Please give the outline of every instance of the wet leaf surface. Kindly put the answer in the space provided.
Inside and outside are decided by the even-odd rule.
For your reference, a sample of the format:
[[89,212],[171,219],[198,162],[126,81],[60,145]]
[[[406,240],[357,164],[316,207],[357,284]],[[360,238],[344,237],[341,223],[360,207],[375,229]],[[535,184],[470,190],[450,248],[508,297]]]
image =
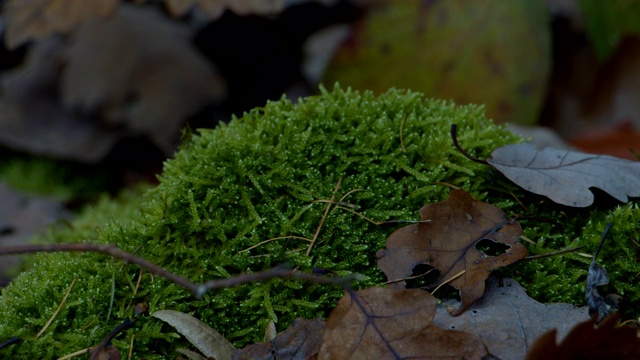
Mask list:
[[488,354],[479,338],[475,335],[452,330],[445,330],[431,323],[435,313],[436,299],[425,291],[414,289],[395,289],[374,287],[356,292],[346,292],[327,320],[324,342],[320,351],[319,359],[396,359],[419,358],[423,359],[440,358],[456,358],[479,359]]
[[[416,265],[425,264],[433,266],[441,275],[433,287],[446,282],[460,290],[461,302],[458,308],[449,310],[455,315],[460,314],[483,295],[486,280],[492,270],[508,265],[526,256],[527,252],[526,248],[517,242],[522,230],[517,222],[507,219],[501,210],[492,205],[474,200],[469,194],[462,190],[453,190],[446,201],[424,206],[420,211],[420,220],[427,221],[401,228],[392,234],[387,240],[386,249],[378,251],[378,265],[387,276],[390,282],[410,277]],[[476,249],[476,244],[482,240],[487,240],[509,246],[504,253],[494,256],[490,256]],[[390,285],[394,287],[404,287],[404,281],[398,281]]]
[[552,329],[557,329],[557,334],[561,340],[574,325],[589,319],[588,310],[584,307],[576,307],[570,304],[558,303],[544,304],[531,299],[523,288],[513,279],[506,279],[500,280],[491,276],[487,281],[487,285],[484,296],[470,307],[466,312],[458,316],[453,316],[446,311],[446,306],[457,306],[458,302],[454,300],[445,301],[438,306],[433,323],[445,329],[457,330],[477,335],[486,346],[490,354],[504,360],[513,359],[523,359],[538,337]]
[[616,199],[622,202],[627,202],[629,197],[640,197],[640,162],[627,160],[605,155],[596,155],[550,148],[539,151],[531,144],[527,143],[509,145],[496,149],[486,161],[512,181],[526,190],[549,198],[559,204],[576,207],[586,207],[592,204],[595,198],[589,188],[597,188],[606,192]]

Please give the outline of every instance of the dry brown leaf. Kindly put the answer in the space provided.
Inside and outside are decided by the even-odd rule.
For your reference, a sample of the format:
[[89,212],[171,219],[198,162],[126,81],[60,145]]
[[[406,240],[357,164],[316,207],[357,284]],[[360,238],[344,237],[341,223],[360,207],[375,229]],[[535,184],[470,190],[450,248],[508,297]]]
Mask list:
[[488,354],[485,347],[477,336],[457,331],[442,329],[431,323],[435,313],[436,299],[425,291],[414,289],[387,289],[375,287],[355,292],[346,292],[327,320],[323,344],[320,350],[319,359],[401,359],[414,358],[429,359],[433,358],[468,359],[479,359]]
[[[453,190],[446,201],[427,205],[420,209],[420,217],[424,222],[404,227],[394,232],[387,240],[386,249],[378,251],[378,265],[390,281],[399,280],[411,276],[414,268],[420,264],[429,264],[440,272],[440,278],[433,286],[447,283],[460,290],[461,301],[459,309],[449,309],[454,316],[460,314],[483,295],[486,280],[492,270],[508,265],[526,256],[527,249],[516,241],[523,231],[516,221],[507,219],[501,210],[492,205],[474,200],[468,193],[462,190]],[[484,239],[510,246],[505,252],[497,256],[489,256],[476,249],[476,244]],[[405,287],[404,281],[397,281],[390,285],[396,287]]]
[[124,125],[132,133],[149,135],[153,142],[167,154],[173,153],[183,120],[206,104],[221,99],[225,91],[225,85],[212,67],[190,44],[188,29],[163,17],[160,13],[152,9],[123,4],[111,19],[98,19],[84,23],[76,29],[72,46],[68,50],[67,64],[62,75],[62,95],[65,106],[79,108],[87,112],[102,110],[102,117],[116,126]]
[[279,334],[269,342],[252,344],[238,351],[234,357],[234,360],[265,360],[274,359],[283,360],[314,359],[316,358],[322,344],[325,328],[323,320],[319,318],[313,320],[301,319],[296,319],[288,329]]
[[509,145],[496,149],[486,161],[512,181],[526,190],[549,198],[559,204],[576,207],[585,207],[593,204],[594,198],[590,188],[597,188],[606,192],[616,199],[622,202],[627,202],[629,197],[640,197],[640,162],[627,160],[605,155],[596,155],[550,148],[539,151],[530,143],[522,143]]
[[29,0],[9,0],[5,9],[5,18],[7,22],[6,44],[9,49],[14,49],[28,40],[45,38],[57,33],[65,33],[71,30],[84,21],[96,17],[106,17],[113,13],[120,4],[120,0],[41,0],[37,1]]
[[582,323],[573,328],[563,341],[557,346],[556,341],[556,329],[552,330],[542,336],[536,341],[531,350],[527,355],[526,359],[531,360],[570,360],[623,359],[640,359],[640,341],[634,328],[624,326],[616,328],[616,323],[620,316],[614,315],[605,318],[598,328],[595,328],[595,320],[593,319]]
[[107,345],[107,346],[100,348],[99,352],[94,354],[95,353],[91,353],[90,359],[93,360],[120,360],[121,356],[120,352],[115,346],[111,345]]

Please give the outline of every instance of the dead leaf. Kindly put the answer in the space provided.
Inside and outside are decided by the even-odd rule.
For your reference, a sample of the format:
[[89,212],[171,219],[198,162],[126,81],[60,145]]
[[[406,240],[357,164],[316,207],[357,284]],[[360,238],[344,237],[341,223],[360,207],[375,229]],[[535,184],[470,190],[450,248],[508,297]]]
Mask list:
[[227,8],[235,13],[239,15],[248,15],[252,14],[261,15],[272,15],[281,12],[284,7],[284,2],[281,0],[164,0],[171,15],[175,17],[179,17],[183,16],[193,8],[196,7],[210,20],[214,20],[220,17]]
[[540,337],[534,344],[526,359],[531,360],[543,359],[548,360],[570,360],[623,359],[640,359],[640,341],[634,328],[623,326],[616,328],[616,323],[620,316],[615,315],[607,317],[596,329],[594,319],[582,323],[574,327],[571,331],[559,345],[556,344],[556,329],[552,330]]
[[170,310],[161,310],[150,315],[168,323],[172,326],[190,342],[194,346],[207,357],[212,357],[218,360],[231,360],[236,349],[231,343],[219,333],[201,321],[190,315],[178,311]]
[[99,19],[81,24],[73,34],[73,43],[67,51],[66,66],[62,74],[62,96],[65,106],[89,113],[100,111],[101,117],[115,127],[125,126],[131,133],[149,135],[153,142],[167,154],[174,152],[182,121],[206,104],[220,100],[224,95],[226,87],[214,68],[190,44],[190,29],[168,19],[154,9],[122,4],[114,16],[108,19]]
[[184,355],[190,360],[206,360],[208,359],[196,352],[185,349],[178,348],[176,351]]
[[[27,195],[15,190],[0,182],[0,246],[25,244],[39,231],[45,232],[46,227],[57,221],[71,219],[71,214],[66,210],[61,202],[51,198]],[[0,265],[0,288],[8,284],[12,276],[19,270],[18,266],[22,261],[19,256],[3,256]]]
[[560,338],[564,338],[571,328],[577,324],[589,319],[588,310],[584,307],[579,308],[569,304],[560,303],[542,304],[530,298],[522,287],[513,279],[498,279],[492,276],[488,279],[484,296],[459,316],[453,316],[446,311],[446,306],[459,306],[458,301],[454,300],[449,300],[438,305],[433,323],[445,329],[451,329],[474,334],[482,340],[490,354],[502,360],[515,359],[523,359],[538,337],[551,329],[556,328]]
[[4,17],[6,21],[6,44],[9,49],[14,49],[25,42],[30,40],[46,38],[57,33],[66,33],[73,29],[81,22],[96,17],[106,17],[112,14],[120,4],[120,0],[42,0],[38,1],[28,0],[9,0],[6,5]]
[[585,293],[586,301],[589,308],[589,314],[592,316],[597,315],[596,322],[597,323],[604,319],[611,311],[611,306],[608,304],[603,296],[599,294],[598,287],[606,285],[609,283],[609,279],[607,271],[603,266],[596,263],[597,257],[601,249],[607,234],[613,223],[608,223],[604,231],[600,242],[595,252],[587,274]]
[[91,360],[120,360],[121,356],[120,352],[115,346],[111,345],[107,345],[107,346],[100,348],[99,352],[94,354],[95,353],[91,353],[91,357],[90,355]]
[[[386,249],[378,251],[378,265],[390,281],[408,278],[416,265],[427,263],[440,272],[440,279],[432,286],[436,286],[446,282],[460,290],[461,301],[459,309],[449,309],[455,316],[460,314],[483,295],[486,280],[492,270],[508,265],[526,256],[527,252],[526,248],[517,242],[522,229],[516,221],[505,219],[504,213],[495,206],[474,200],[468,193],[462,190],[453,190],[446,201],[427,205],[420,209],[420,217],[424,222],[404,227],[394,232],[387,240]],[[476,249],[476,244],[483,239],[508,245],[509,249],[497,256],[489,256]],[[390,284],[395,287],[404,287],[404,280]]]
[[435,311],[436,299],[425,291],[414,289],[395,289],[374,287],[356,292],[346,292],[327,320],[324,341],[320,350],[319,359],[393,359],[420,358],[424,359],[439,358],[456,358],[479,359],[488,354],[483,344],[477,336],[458,331],[442,329],[432,323]]
[[491,155],[486,161],[512,181],[526,190],[549,198],[559,204],[576,207],[587,207],[593,203],[594,197],[589,188],[597,188],[606,192],[616,199],[622,202],[627,202],[629,197],[640,197],[640,162],[627,160],[605,155],[596,155],[550,148],[539,151],[530,143],[522,143],[503,146],[493,151]]
[[105,156],[122,133],[113,129],[107,129],[91,119],[74,114],[63,107],[58,101],[58,75],[60,71],[60,64],[65,62],[66,42],[58,37],[35,42],[31,47],[24,64],[15,70],[3,73],[2,84],[2,97],[0,97],[0,142],[5,146],[46,156],[77,160],[84,162],[97,162]]
[[266,360],[273,359],[284,360],[313,359],[317,358],[318,353],[322,344],[325,327],[324,322],[319,318],[313,320],[301,319],[296,319],[288,329],[279,334],[269,342],[253,344],[246,347],[238,351],[234,357],[234,360]]

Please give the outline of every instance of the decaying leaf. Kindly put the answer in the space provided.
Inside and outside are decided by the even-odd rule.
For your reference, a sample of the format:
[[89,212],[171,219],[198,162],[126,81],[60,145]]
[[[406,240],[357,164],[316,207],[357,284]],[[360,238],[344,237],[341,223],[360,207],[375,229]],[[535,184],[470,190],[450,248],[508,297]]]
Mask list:
[[486,161],[512,181],[528,191],[545,196],[559,204],[576,207],[585,207],[591,205],[594,200],[593,194],[589,189],[593,187],[603,190],[621,202],[627,202],[629,197],[640,197],[640,162],[627,160],[605,155],[596,155],[550,148],[539,151],[530,143],[522,143],[509,145],[496,149]]
[[155,144],[169,155],[174,151],[182,121],[206,104],[221,99],[225,92],[225,85],[212,67],[190,44],[188,29],[163,17],[157,10],[122,4],[114,16],[108,19],[99,19],[81,24],[73,34],[73,43],[68,50],[67,64],[63,73],[61,90],[64,103],[67,107],[80,109],[90,113],[99,109],[104,120],[117,128],[123,125],[132,132],[148,134]]
[[272,359],[285,360],[310,359],[315,359],[317,356],[323,341],[323,337],[325,330],[324,322],[319,318],[312,320],[302,319],[298,319],[287,329],[268,342],[253,344],[246,347],[236,352],[233,360],[268,360]]
[[611,306],[608,304],[603,296],[599,294],[597,287],[607,285],[609,282],[609,277],[607,271],[603,266],[596,263],[597,257],[601,249],[607,234],[613,223],[608,223],[604,231],[600,242],[595,252],[587,274],[585,293],[586,301],[589,308],[589,313],[592,317],[597,314],[596,323],[597,323],[604,319],[611,311]]
[[[61,201],[50,198],[30,196],[15,190],[0,182],[0,246],[25,244],[39,231],[43,231],[51,224],[57,221],[71,219],[71,215],[65,209]],[[3,256],[0,265],[0,287],[6,286],[19,269],[18,265],[22,262],[19,256]]]
[[207,357],[212,357],[218,360],[231,360],[236,349],[231,343],[219,333],[201,321],[190,315],[178,311],[170,310],[161,310],[150,315],[170,324],[193,345]]
[[271,15],[279,13],[283,9],[284,5],[283,0],[163,0],[172,16],[180,17],[184,15],[193,8],[197,6],[200,11],[209,19],[214,20],[220,17],[226,8],[241,16],[242,15],[256,14],[261,15]]
[[503,360],[514,359],[523,359],[538,337],[550,330],[556,328],[560,339],[564,338],[572,327],[589,319],[588,310],[584,307],[579,308],[569,304],[560,303],[542,304],[530,298],[522,287],[514,279],[505,279],[499,280],[491,275],[487,281],[487,285],[484,296],[470,307],[466,312],[458,316],[453,316],[446,311],[446,306],[458,306],[458,302],[454,300],[449,300],[438,305],[433,323],[443,328],[461,331],[477,335],[483,342],[491,355]]
[[121,356],[120,352],[115,346],[111,345],[107,345],[107,346],[100,348],[98,352],[95,353],[91,352],[90,360],[120,360]]
[[527,355],[526,360],[564,360],[627,359],[640,359],[640,341],[634,328],[622,326],[616,328],[616,323],[620,316],[614,315],[607,317],[596,329],[595,318],[582,323],[573,328],[560,344],[556,344],[556,329],[552,330],[540,337],[534,344],[531,350]]
[[[387,240],[386,249],[378,251],[378,265],[386,275],[389,281],[394,281],[391,286],[404,287],[404,281],[397,281],[409,277],[416,265],[427,263],[440,272],[440,277],[433,287],[446,282],[460,290],[461,302],[457,309],[449,309],[455,316],[460,314],[483,295],[486,280],[492,270],[508,265],[526,256],[527,252],[526,248],[517,242],[522,229],[516,221],[505,219],[504,213],[495,206],[474,200],[468,193],[462,190],[453,190],[446,201],[427,205],[420,209],[420,217],[423,222],[401,228],[393,233]],[[488,256],[476,248],[476,244],[484,239],[510,246],[505,252],[497,256]]]
[[113,13],[120,4],[120,0],[43,0],[39,1],[25,0],[9,0],[4,10],[7,21],[6,38],[6,44],[9,49],[14,49],[28,40],[45,38],[56,33],[66,33],[85,20],[95,17],[106,17]]
[[414,358],[429,359],[433,358],[468,359],[479,359],[488,354],[483,344],[476,335],[440,328],[432,323],[435,311],[436,299],[427,292],[416,289],[397,289],[373,287],[356,292],[346,292],[327,320],[324,341],[320,350],[319,359],[403,359]]

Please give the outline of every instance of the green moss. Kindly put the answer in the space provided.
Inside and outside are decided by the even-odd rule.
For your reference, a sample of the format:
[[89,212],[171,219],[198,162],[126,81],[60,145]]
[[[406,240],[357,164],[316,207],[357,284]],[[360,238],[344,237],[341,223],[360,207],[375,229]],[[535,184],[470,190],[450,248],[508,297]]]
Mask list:
[[65,161],[59,161],[37,157],[30,157],[23,154],[3,150],[0,162],[0,180],[5,182],[13,188],[26,192],[51,196],[61,200],[68,200],[80,198],[92,198],[107,188],[107,181],[103,174],[97,171],[89,171],[86,166]]
[[[531,237],[540,243],[533,251],[564,246],[579,233],[580,223],[589,217],[588,213],[565,218],[557,207],[534,196],[524,194],[489,168],[466,159],[453,147],[448,133],[451,123],[459,124],[459,140],[474,156],[485,157],[496,147],[521,140],[484,118],[482,106],[457,106],[445,101],[426,99],[418,93],[394,90],[378,96],[337,88],[294,104],[284,99],[254,110],[213,130],[201,130],[165,166],[158,186],[147,193],[139,206],[137,200],[113,207],[131,221],[107,220],[89,211],[76,224],[92,216],[104,226],[92,231],[53,231],[55,241],[84,241],[116,243],[126,251],[133,251],[147,259],[195,282],[227,277],[240,272],[264,270],[287,262],[307,272],[317,267],[344,274],[359,273],[367,278],[357,285],[364,288],[385,281],[376,264],[376,251],[384,246],[387,236],[403,224],[375,225],[344,209],[333,209],[326,218],[309,257],[305,255],[309,242],[295,238],[273,240],[247,251],[241,251],[268,239],[290,236],[312,238],[317,231],[327,204],[338,182],[342,181],[335,197],[353,206],[358,212],[376,221],[400,219],[417,220],[420,206],[445,199],[450,189],[445,183],[462,187],[479,199],[490,201],[514,216],[520,216]],[[92,254],[39,254],[36,268],[18,278],[3,293],[0,306],[0,340],[17,335],[25,340],[2,353],[21,358],[45,358],[64,355],[95,344],[127,316],[131,316],[133,303],[147,301],[151,312],[168,308],[196,315],[239,346],[262,339],[266,324],[272,318],[282,330],[297,317],[326,316],[342,293],[340,289],[291,280],[275,280],[211,292],[197,302],[185,290],[145,272],[136,293],[139,268],[108,257]],[[172,356],[174,348],[187,345],[171,328],[154,319],[143,318],[129,334],[120,336],[113,341],[122,350],[128,349],[131,333],[135,334],[134,357],[161,358]],[[78,278],[60,314],[41,338],[35,338],[74,279]],[[532,278],[525,270],[543,263],[531,261],[512,270],[523,279]],[[108,320],[113,278],[115,283],[113,310]],[[530,207],[527,214],[514,199],[512,193]],[[538,295],[551,297],[542,286]],[[550,217],[550,222],[540,222],[539,216]]]

